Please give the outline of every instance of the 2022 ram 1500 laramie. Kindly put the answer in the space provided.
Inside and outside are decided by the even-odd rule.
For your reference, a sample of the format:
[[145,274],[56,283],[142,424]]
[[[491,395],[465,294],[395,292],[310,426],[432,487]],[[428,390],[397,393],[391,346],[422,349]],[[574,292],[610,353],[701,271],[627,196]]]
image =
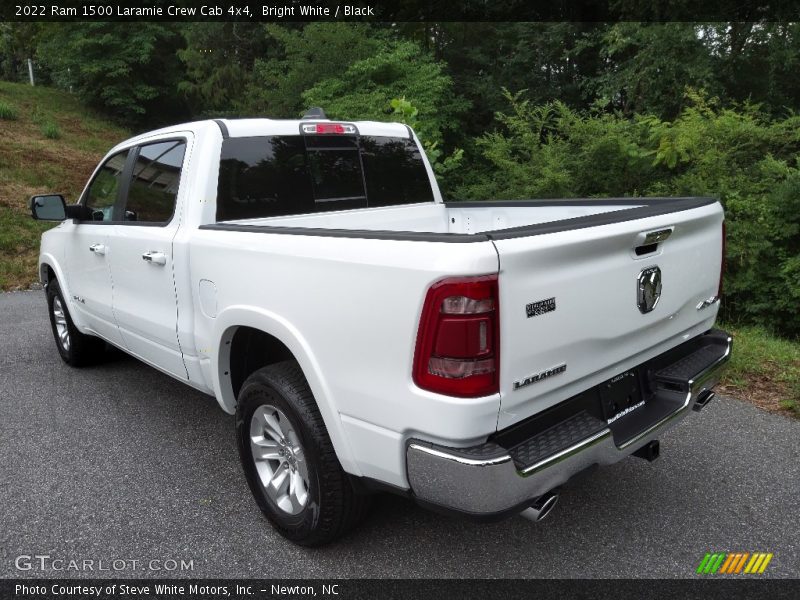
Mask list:
[[212,120],[175,126],[134,137],[113,148],[96,169],[77,204],[68,206],[60,194],[31,198],[33,217],[64,222],[42,235],[40,269],[57,349],[65,362],[76,367],[94,361],[107,342],[218,400],[224,411],[235,414],[235,434],[246,478],[258,505],[282,535],[303,545],[323,544],[339,536],[357,521],[372,490],[388,490],[407,495],[427,507],[487,519],[523,512],[540,519],[553,507],[559,486],[591,466],[610,464],[632,454],[654,459],[662,431],[707,403],[731,350],[731,337],[712,328],[717,314],[724,249],[723,210],[712,198],[639,198],[462,203],[443,202],[433,172],[412,130],[400,123],[332,122],[319,112],[300,120]]

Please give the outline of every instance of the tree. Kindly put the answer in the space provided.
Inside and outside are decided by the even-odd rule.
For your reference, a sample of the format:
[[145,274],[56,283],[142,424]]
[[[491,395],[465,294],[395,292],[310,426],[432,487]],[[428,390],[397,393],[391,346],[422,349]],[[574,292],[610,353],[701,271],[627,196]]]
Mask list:
[[471,118],[467,126],[472,134],[482,134],[492,123],[495,113],[507,106],[501,89],[526,90],[525,97],[536,103],[547,102],[557,99],[572,107],[580,107],[583,100],[579,83],[587,72],[592,75],[597,58],[591,54],[577,55],[574,51],[585,31],[595,28],[596,24],[570,23],[442,23],[441,59],[446,62],[456,87],[472,104]]
[[270,55],[257,58],[254,63],[252,76],[242,103],[251,114],[263,114],[278,118],[296,118],[308,105],[303,102],[302,94],[323,80],[336,77],[346,71],[353,63],[375,54],[384,43],[384,36],[367,25],[348,23],[311,23],[301,27],[283,26],[271,24],[264,27],[265,34],[274,48]]
[[[13,81],[28,79],[27,58],[34,58],[39,33],[42,25],[38,23],[14,22],[0,22],[0,78]],[[37,71],[37,82],[42,79]],[[43,80],[47,80],[47,72]]]
[[185,47],[177,52],[185,68],[185,77],[177,86],[186,98],[193,115],[220,114],[228,115],[246,104],[246,91],[252,82],[254,63],[269,53],[271,49],[266,32],[260,24],[233,22],[226,23],[208,22],[193,22],[183,28]]
[[702,26],[703,37],[714,64],[714,70],[727,99],[737,101],[749,101],[761,104],[763,108],[776,115],[784,115],[787,108],[797,110],[800,106],[800,78],[797,74],[800,69],[800,23],[727,23]]
[[148,125],[171,121],[184,108],[178,99],[177,83],[181,78],[182,67],[175,52],[183,46],[183,40],[174,24],[160,23],[137,23],[135,27],[120,23],[83,22],[70,24],[52,23],[44,26],[37,52],[38,57],[51,71],[54,82],[63,88],[71,89],[85,101],[128,124],[135,123],[148,114]]
[[709,54],[699,34],[698,27],[692,23],[650,23],[644,24],[624,22],[601,29],[586,37],[579,49],[585,52],[594,49],[603,61],[597,73],[586,79],[583,88],[588,101],[601,104],[629,115],[636,113],[650,113],[669,118],[676,116],[682,107],[684,89],[689,87],[717,92],[717,87]]
[[354,62],[341,72],[321,80],[302,94],[305,104],[323,106],[331,118],[379,120],[401,118],[403,112],[395,112],[392,100],[403,98],[412,104],[416,111],[415,118],[424,123],[431,142],[440,142],[445,131],[457,129],[462,112],[466,109],[468,103],[454,93],[452,80],[444,71],[445,67],[443,63],[436,61],[414,42],[404,41],[387,41],[371,56]]

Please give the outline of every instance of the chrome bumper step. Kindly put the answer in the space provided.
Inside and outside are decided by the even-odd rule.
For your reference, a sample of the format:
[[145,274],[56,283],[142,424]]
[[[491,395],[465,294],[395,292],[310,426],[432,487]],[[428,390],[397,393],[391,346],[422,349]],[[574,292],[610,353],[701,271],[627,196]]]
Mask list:
[[713,330],[638,367],[645,389],[643,406],[609,422],[583,408],[592,395],[590,390],[528,420],[492,436],[486,443],[466,448],[453,448],[415,439],[409,439],[406,456],[408,480],[414,495],[426,504],[481,518],[524,508],[537,498],[567,481],[576,474],[592,466],[613,464],[652,442],[668,428],[698,406],[702,408],[713,397],[712,388],[718,382],[732,350],[732,338],[723,331]]

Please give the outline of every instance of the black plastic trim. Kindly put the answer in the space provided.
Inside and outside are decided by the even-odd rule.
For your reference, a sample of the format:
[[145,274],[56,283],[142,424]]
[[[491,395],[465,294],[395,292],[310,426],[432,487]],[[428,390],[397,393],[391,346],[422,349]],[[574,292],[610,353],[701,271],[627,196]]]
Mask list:
[[218,119],[217,119],[212,120],[216,123],[220,130],[222,135],[223,140],[225,140],[229,138],[229,131],[226,125],[222,120]]
[[[718,202],[714,197],[680,197],[678,198],[643,198],[607,199],[599,198],[595,200],[574,200],[506,202],[492,202],[476,203],[477,207],[555,206],[562,204],[577,206],[601,205],[628,206],[628,208],[591,215],[488,232],[489,237],[494,240],[500,240],[554,233],[647,218],[701,207]],[[459,203],[449,204],[445,205],[458,207]],[[459,205],[464,208],[464,204]]]
[[657,251],[659,243],[646,244],[648,245],[637,246],[634,251],[637,256],[641,256],[652,253]]
[[696,202],[701,201],[698,206],[709,204],[716,202],[716,198],[701,196],[677,196],[673,197],[654,196],[650,197],[611,197],[581,198],[553,198],[522,200],[497,200],[475,201],[445,201],[444,204],[449,207],[463,208],[500,207],[531,207],[554,206],[562,204],[573,206],[589,206],[598,204],[636,207],[644,205],[654,205],[668,201],[689,201]]
[[327,119],[327,116],[324,111],[321,107],[311,107],[303,114],[302,119],[305,120],[314,120]]
[[393,495],[408,498],[413,498],[413,494],[410,489],[401,487],[365,476],[359,476],[346,473],[348,479],[355,492],[361,495],[369,495],[377,493],[389,493]]
[[125,221],[120,221],[116,220],[112,221],[94,221],[90,219],[73,219],[73,223],[80,225],[98,225],[102,226],[121,225],[135,225],[139,227],[150,227],[163,228],[170,224],[172,221],[167,223],[157,222],[147,222]]
[[717,202],[716,198],[702,197],[660,198],[564,199],[560,200],[462,202],[444,203],[447,207],[470,208],[556,206],[560,205],[585,206],[596,204],[629,207],[618,210],[597,214],[474,234],[373,230],[335,229],[299,227],[261,226],[225,223],[202,225],[199,229],[257,233],[388,240],[457,243],[470,243],[509,239],[560,232],[635,220],[678,212],[706,206]]
[[603,419],[602,411],[596,394],[596,389],[593,387],[561,402],[527,419],[512,425],[491,435],[488,440],[508,450],[513,448],[575,416],[582,411],[586,411],[592,416],[598,419]]
[[[133,174],[139,154],[139,145],[129,147],[125,165],[121,176],[122,178],[118,192],[117,197],[113,206],[112,215],[112,220],[121,223],[124,219],[124,207],[127,202],[127,198]],[[123,219],[119,219],[121,215]]]
[[84,205],[80,204],[76,204],[72,205],[65,205],[65,214],[67,220],[71,219],[76,221],[85,220],[84,217],[90,216],[90,212]]
[[217,223],[215,224],[202,225],[198,228],[202,230],[231,231],[253,233],[299,235],[309,236],[389,240],[462,243],[467,243],[489,241],[489,236],[485,234],[458,234],[423,232],[372,230],[354,230],[296,227],[262,226],[235,224]]

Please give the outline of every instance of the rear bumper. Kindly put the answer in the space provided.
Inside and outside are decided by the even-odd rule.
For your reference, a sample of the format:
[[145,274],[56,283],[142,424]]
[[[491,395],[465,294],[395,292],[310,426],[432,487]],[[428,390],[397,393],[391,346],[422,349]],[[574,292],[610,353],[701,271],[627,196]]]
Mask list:
[[713,396],[712,389],[718,382],[729,358],[733,339],[725,332],[713,330],[637,367],[644,402],[608,421],[602,417],[600,386],[570,399],[547,411],[497,434],[484,444],[469,448],[450,448],[419,440],[409,440],[406,453],[408,480],[415,497],[423,504],[476,517],[500,516],[521,511],[538,497],[592,466],[612,464],[624,458],[654,439],[693,410],[700,410]]

